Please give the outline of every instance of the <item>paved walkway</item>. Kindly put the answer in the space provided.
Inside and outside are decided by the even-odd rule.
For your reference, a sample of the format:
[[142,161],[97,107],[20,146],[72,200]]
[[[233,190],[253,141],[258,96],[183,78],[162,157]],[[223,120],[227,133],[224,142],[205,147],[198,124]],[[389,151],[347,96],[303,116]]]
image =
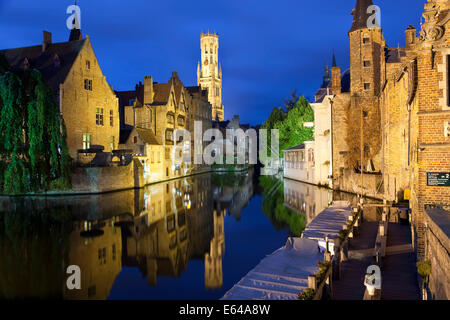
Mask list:
[[[387,242],[387,255],[383,259],[382,272],[382,285],[381,300],[416,300],[420,299],[420,294],[417,279],[415,255],[412,251],[411,242],[411,233],[410,226],[397,223],[389,223]],[[341,264],[341,280],[333,281],[333,296],[335,300],[362,300],[364,295],[365,289],[363,283],[366,270],[369,265],[375,264],[375,260],[373,256],[375,243],[378,229],[378,222],[370,222],[364,221],[361,226],[357,236],[349,241],[349,260]]]

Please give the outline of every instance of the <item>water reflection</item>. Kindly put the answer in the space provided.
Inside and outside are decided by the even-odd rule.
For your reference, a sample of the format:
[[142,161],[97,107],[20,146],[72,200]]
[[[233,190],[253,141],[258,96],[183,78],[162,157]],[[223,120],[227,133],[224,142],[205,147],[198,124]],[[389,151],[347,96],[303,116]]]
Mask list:
[[[117,279],[128,279],[121,275],[124,270],[138,270],[147,288],[155,288],[156,292],[143,292],[141,298],[159,298],[159,290],[177,290],[167,287],[166,279],[176,279],[190,289],[183,297],[219,298],[263,257],[282,245],[289,234],[300,235],[307,224],[337,196],[329,191],[293,181],[267,177],[260,177],[251,170],[239,174],[201,175],[153,185],[141,190],[132,190],[110,194],[28,199],[17,199],[0,198],[0,298],[18,298],[29,297],[75,299],[107,299],[114,293],[127,297],[123,283]],[[81,270],[81,290],[69,290],[66,286],[67,275],[65,271],[69,265],[78,265]],[[265,244],[255,247],[250,243],[256,232],[263,233]],[[203,290],[212,290],[208,295],[201,293],[201,288],[193,289],[191,281],[201,281],[200,275],[204,275]],[[191,261],[199,261],[192,268],[188,269]],[[235,237],[225,238],[226,231]],[[224,270],[228,276],[224,284]],[[165,288],[158,286],[162,281]],[[134,286],[126,282],[125,286]]]

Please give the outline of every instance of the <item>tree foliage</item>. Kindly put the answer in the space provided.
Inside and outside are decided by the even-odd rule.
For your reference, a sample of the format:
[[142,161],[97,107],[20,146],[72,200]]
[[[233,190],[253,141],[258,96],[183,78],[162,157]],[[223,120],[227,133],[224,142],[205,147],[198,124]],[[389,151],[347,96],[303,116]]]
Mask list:
[[[287,112],[280,108],[275,107],[266,121],[262,126],[263,129],[278,129],[279,133],[280,145],[279,144],[280,157],[284,156],[282,150],[295,146],[304,142],[305,141],[309,141],[314,139],[314,128],[307,128],[303,126],[303,122],[310,122],[314,121],[314,112],[306,98],[302,96],[298,99],[293,107]],[[270,147],[270,136],[268,134],[268,144]]]
[[59,186],[70,188],[70,160],[66,143],[66,133],[63,121],[51,90],[46,84],[42,74],[37,70],[11,71],[0,57],[0,191],[10,194],[49,190],[56,181]]

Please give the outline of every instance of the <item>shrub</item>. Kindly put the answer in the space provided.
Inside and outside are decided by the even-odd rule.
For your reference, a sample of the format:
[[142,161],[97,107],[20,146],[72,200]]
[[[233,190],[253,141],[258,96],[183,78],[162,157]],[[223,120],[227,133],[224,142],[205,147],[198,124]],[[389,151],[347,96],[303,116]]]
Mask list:
[[416,267],[417,265],[417,270],[419,274],[424,280],[428,278],[430,276],[431,272],[431,261],[429,260],[423,260],[425,261],[421,261],[417,262]]
[[313,300],[314,297],[316,293],[314,289],[308,288],[298,294],[298,299],[301,300]]

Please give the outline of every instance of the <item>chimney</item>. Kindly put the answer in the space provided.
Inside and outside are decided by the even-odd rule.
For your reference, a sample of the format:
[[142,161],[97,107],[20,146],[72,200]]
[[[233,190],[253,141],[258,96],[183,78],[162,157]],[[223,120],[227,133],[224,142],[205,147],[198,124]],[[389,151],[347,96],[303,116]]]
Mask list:
[[415,27],[412,25],[410,25],[405,32],[406,43],[406,47],[409,48],[415,43],[417,34],[416,31]]
[[336,66],[333,66],[331,70],[331,78],[332,83],[331,87],[333,95],[334,94],[340,94],[341,92],[341,68]]
[[43,39],[42,48],[42,52],[45,52],[49,45],[52,44],[52,34],[50,32],[44,31],[43,32]]
[[145,76],[144,79],[144,104],[149,104],[153,103],[153,80],[152,76]]

